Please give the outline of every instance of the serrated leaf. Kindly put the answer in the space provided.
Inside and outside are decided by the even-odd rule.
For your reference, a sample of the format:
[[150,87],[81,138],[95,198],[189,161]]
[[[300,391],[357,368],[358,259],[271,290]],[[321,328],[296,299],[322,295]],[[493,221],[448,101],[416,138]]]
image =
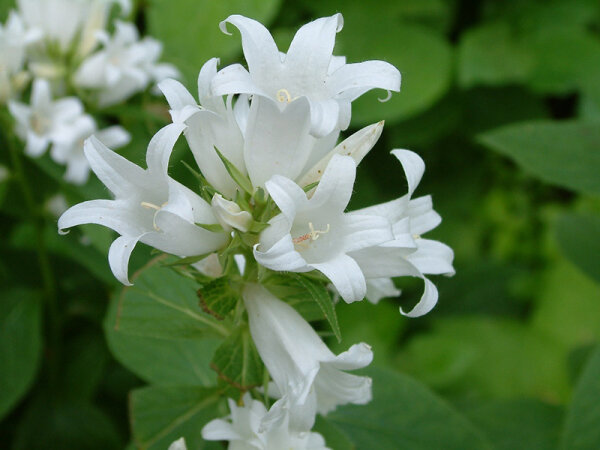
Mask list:
[[245,175],[232,163],[217,149],[219,148],[213,147],[223,163],[227,171],[233,180],[246,192],[252,196],[253,191],[253,187],[251,182],[249,178]]
[[576,266],[589,276],[600,283],[600,265],[598,258],[600,255],[600,217],[596,216],[576,214],[569,214],[561,216],[556,225],[556,235],[562,251]]
[[330,294],[325,286],[317,282],[315,282],[299,274],[290,274],[293,280],[297,282],[314,301],[318,304],[330,325],[335,336],[339,343],[341,341],[341,333],[334,305]]
[[211,364],[211,368],[217,372],[219,378],[243,393],[253,388],[263,385],[264,370],[264,366],[251,337],[247,329],[239,329],[222,343],[216,351]]
[[131,422],[134,439],[138,448],[149,450],[163,450],[168,448],[171,443],[184,436],[188,448],[193,449],[221,448],[219,443],[215,442],[211,443],[204,441],[201,436],[201,430],[210,420],[226,414],[226,412],[218,408],[221,397],[216,389],[192,387],[156,387],[152,386],[134,390],[131,394],[130,399]]
[[590,194],[600,195],[600,122],[596,121],[585,122],[579,121],[563,122],[539,121],[528,123],[521,123],[496,129],[478,136],[478,140],[484,145],[515,160],[523,169],[544,181],[570,189]]
[[204,312],[212,316],[221,321],[234,310],[240,298],[239,294],[239,290],[235,289],[234,285],[229,277],[221,277],[215,279],[204,285],[197,292],[199,300],[200,306]]

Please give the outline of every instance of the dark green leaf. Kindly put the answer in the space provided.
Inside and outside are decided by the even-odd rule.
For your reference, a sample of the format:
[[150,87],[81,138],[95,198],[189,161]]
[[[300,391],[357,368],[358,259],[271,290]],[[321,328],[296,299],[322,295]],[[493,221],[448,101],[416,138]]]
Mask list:
[[592,194],[600,194],[600,122],[544,122],[540,121],[507,126],[482,134],[478,138],[481,143],[515,160],[523,169],[545,181],[574,190]]
[[231,277],[221,277],[211,281],[200,288],[197,292],[199,300],[200,306],[205,313],[210,315],[218,320],[222,320],[234,310],[240,298],[240,292],[232,282]]
[[576,214],[568,214],[559,218],[556,229],[557,238],[560,246],[564,254],[585,273],[600,283],[600,263],[598,259],[600,255],[600,217],[596,216]]
[[42,345],[41,332],[41,308],[39,296],[35,292],[24,289],[10,289],[3,292],[0,304],[0,368],[0,419],[10,411],[31,386],[38,368]]
[[221,448],[219,443],[206,443],[201,436],[201,431],[204,425],[214,418],[226,415],[226,411],[218,411],[220,396],[215,389],[188,387],[147,387],[132,391],[130,399],[131,422],[134,438],[138,448],[150,450],[166,450],[171,443],[184,436],[188,449],[194,449]]
[[311,280],[299,274],[290,274],[291,278],[300,285],[303,290],[318,304],[329,323],[338,341],[341,342],[341,333],[333,301],[327,287],[320,283]]
[[600,347],[598,347],[591,356],[576,386],[572,401],[568,408],[564,426],[564,430],[561,449],[570,450],[598,449],[600,446],[600,407],[599,397],[600,399]]
[[239,329],[222,343],[216,351],[210,366],[218,373],[219,378],[243,393],[253,388],[261,386],[264,380],[264,366],[251,337],[247,329]]
[[119,296],[119,308],[114,327],[116,331],[142,336],[173,339],[201,338],[207,336],[228,336],[228,331],[220,322],[210,315],[203,312],[198,303],[198,298],[196,292],[198,286],[195,281],[178,274],[170,268],[162,267],[157,263],[162,258],[157,258],[134,277],[133,286],[124,288]]
[[471,423],[425,387],[409,377],[389,370],[372,369],[368,372],[373,376],[373,399],[368,405],[354,405],[341,407],[327,415],[327,420],[337,426],[340,431],[344,433],[357,449],[396,450],[400,448],[421,449],[427,450],[441,448],[445,450],[484,449],[491,448],[489,444]]
[[519,448],[536,449],[556,449],[558,444],[560,435],[560,428],[563,418],[563,410],[560,406],[546,404],[536,400],[526,399],[499,401],[493,402],[468,409],[466,414],[476,426],[485,433],[489,441],[493,443],[496,450],[511,450]]

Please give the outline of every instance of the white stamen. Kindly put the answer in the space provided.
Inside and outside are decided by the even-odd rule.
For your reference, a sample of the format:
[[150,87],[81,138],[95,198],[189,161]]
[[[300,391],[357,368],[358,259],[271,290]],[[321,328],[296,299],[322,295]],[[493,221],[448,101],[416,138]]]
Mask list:
[[[142,207],[146,208],[147,209],[152,209],[156,211],[157,212],[161,210],[167,203],[167,202],[163,203],[160,207],[152,203],[144,201],[140,203]],[[156,216],[156,212],[153,217],[153,228],[157,231],[161,231],[159,227],[156,224],[156,220],[155,222]]]

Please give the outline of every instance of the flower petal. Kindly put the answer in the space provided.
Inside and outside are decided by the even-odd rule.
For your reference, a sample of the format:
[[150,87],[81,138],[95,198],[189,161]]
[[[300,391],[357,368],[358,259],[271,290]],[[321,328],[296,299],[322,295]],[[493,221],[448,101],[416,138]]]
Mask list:
[[332,16],[320,18],[302,26],[296,33],[291,43],[285,58],[285,69],[291,74],[298,75],[303,78],[308,78],[321,80],[325,78],[331,62],[336,33],[342,29],[343,25],[343,16],[339,13]]
[[387,62],[381,61],[366,61],[364,62],[344,65],[332,73],[326,82],[327,90],[334,96],[339,95],[348,100],[352,101],[371,89],[378,88],[396,92],[400,90],[401,76],[397,68]]
[[265,183],[265,187],[269,194],[277,205],[285,217],[292,223],[298,211],[306,208],[308,201],[306,197],[306,193],[295,183],[291,180],[283,176],[275,175]]
[[349,214],[344,216],[344,250],[346,253],[377,245],[394,239],[391,225],[388,220],[383,217],[368,215]]
[[391,278],[371,278],[367,280],[367,292],[366,296],[368,301],[376,305],[381,299],[389,297],[396,297],[400,295],[401,291],[396,288]]
[[323,364],[315,383],[315,388],[318,401],[318,411],[322,416],[333,410],[339,405],[351,403],[361,405],[370,402],[372,398],[372,378],[350,374],[335,369],[327,364]]
[[154,177],[165,177],[167,174],[169,161],[174,145],[186,126],[180,123],[173,123],[164,127],[155,134],[151,140],[148,146],[146,157],[147,164],[149,173]]
[[95,136],[105,145],[110,148],[119,148],[129,143],[131,139],[130,135],[123,127],[119,126],[110,126],[110,127],[94,132]]
[[452,249],[446,245],[438,241],[423,239],[417,239],[418,248],[417,251],[407,256],[407,260],[417,268],[422,274],[437,274],[454,275],[455,271],[452,265],[454,254]]
[[246,131],[244,147],[244,159],[252,184],[256,187],[263,186],[266,181],[276,174],[295,179],[303,169],[308,159],[313,142],[309,134],[310,120],[309,103],[304,97],[289,103],[281,112],[276,102],[264,97],[254,97],[251,103]]
[[401,162],[408,184],[408,194],[410,197],[418,185],[422,177],[425,170],[425,165],[421,157],[412,151],[407,150],[395,149],[390,152]]
[[431,311],[436,304],[438,299],[438,293],[437,289],[433,283],[429,280],[423,276],[424,284],[424,292],[419,302],[414,307],[410,312],[406,313],[400,307],[400,312],[401,314],[412,318],[421,316],[426,314]]
[[255,245],[253,253],[255,258],[258,263],[272,270],[279,271],[306,272],[310,270],[306,262],[295,249],[291,236],[287,234],[267,250],[263,251],[258,250],[259,244]]
[[358,264],[349,255],[341,254],[325,262],[321,263],[311,264],[310,266],[318,270],[328,277],[345,302],[349,303],[361,300],[365,297],[366,291],[366,283],[365,278]]
[[251,75],[241,64],[233,64],[220,70],[212,80],[210,86],[214,95],[226,95],[232,93],[249,94],[268,95],[255,84]]
[[435,228],[441,223],[442,219],[440,215],[436,212],[433,209],[431,196],[429,195],[410,200],[406,208],[406,213],[410,218],[410,227],[413,234],[421,235]]
[[120,236],[110,246],[108,257],[110,268],[116,278],[123,284],[130,287],[132,285],[128,278],[128,265],[131,254],[134,248],[141,236],[137,236],[133,237],[129,236]]
[[333,214],[338,214],[344,211],[350,199],[355,178],[356,172],[356,166],[354,160],[348,156],[342,156],[335,154],[331,159],[312,197],[309,202],[312,207],[325,207]]
[[312,135],[318,138],[321,138],[335,131],[339,121],[339,117],[340,109],[338,101],[331,99],[314,100],[310,98],[311,133]]
[[196,100],[194,98],[186,88],[178,81],[171,79],[167,79],[158,83],[158,87],[169,103],[171,116],[172,116],[173,122],[184,122],[192,115],[199,110]]

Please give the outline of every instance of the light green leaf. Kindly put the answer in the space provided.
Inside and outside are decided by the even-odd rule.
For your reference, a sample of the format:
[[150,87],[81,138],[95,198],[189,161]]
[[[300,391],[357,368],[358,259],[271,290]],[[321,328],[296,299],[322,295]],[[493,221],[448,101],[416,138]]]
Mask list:
[[0,303],[0,368],[0,418],[7,414],[30,388],[38,368],[42,345],[41,330],[41,308],[39,296],[33,291],[18,288],[10,289],[4,289]]
[[597,347],[588,362],[576,386],[572,401],[568,408],[564,426],[564,430],[561,448],[565,450],[573,450],[598,449],[600,446],[600,407],[598,400],[600,397],[600,347]]
[[363,126],[385,119],[387,124],[411,117],[427,109],[445,94],[451,84],[453,51],[443,36],[428,28],[395,20],[393,16],[382,16],[378,10],[371,8],[366,8],[358,11],[356,15],[345,14],[345,28],[338,36],[339,46],[336,47],[336,54],[346,54],[349,63],[377,59],[384,60],[396,66],[402,75],[401,93],[394,93],[389,101],[382,103],[378,100],[386,97],[386,93],[380,90],[371,91],[354,102],[352,108],[352,126]]
[[238,330],[222,343],[216,351],[210,366],[217,372],[220,379],[237,389],[243,393],[253,388],[261,386],[264,380],[264,366],[247,328]]
[[197,293],[198,286],[195,281],[178,274],[168,267],[161,267],[158,263],[162,258],[156,258],[146,267],[136,274],[133,280],[133,286],[124,288],[119,295],[119,310],[113,325],[116,331],[122,331],[128,334],[167,339],[182,339],[227,336],[229,333],[222,323],[210,315],[202,311]]
[[195,449],[222,448],[218,442],[204,442],[201,436],[201,431],[204,425],[214,418],[226,415],[227,411],[219,410],[220,396],[215,389],[191,387],[146,387],[135,390],[131,393],[130,402],[131,420],[134,439],[137,447],[149,450],[166,450],[174,440],[184,437],[188,448]]
[[544,181],[570,189],[590,194],[600,194],[600,122],[595,121],[585,122],[560,122],[540,121],[506,126],[478,136],[478,140],[484,145],[515,160],[524,170]]
[[457,449],[491,449],[490,445],[471,423],[425,387],[412,378],[389,370],[373,369],[369,371],[373,378],[373,399],[368,405],[355,405],[340,407],[327,416],[327,420],[336,426],[354,445],[358,449],[396,450],[400,448],[409,448],[413,450],[442,448],[446,450]]
[[228,173],[235,182],[246,192],[251,195],[253,194],[253,187],[249,177],[245,175],[216,148],[214,148],[224,165]]
[[553,449],[557,448],[560,436],[560,428],[564,415],[561,407],[530,399],[520,399],[505,401],[496,401],[468,408],[466,412],[467,417],[486,434],[488,440],[494,444],[494,448],[498,450],[513,450],[518,448],[537,449]]
[[196,91],[195,83],[202,65],[210,58],[217,57],[225,62],[241,51],[241,41],[238,34],[229,37],[220,31],[218,24],[232,14],[241,14],[268,24],[278,11],[282,0],[231,0],[224,2],[209,0],[152,0],[147,9],[148,33],[159,40],[164,44],[163,59],[176,65],[182,72],[187,86],[194,86],[192,92]]
[[587,275],[600,282],[600,263],[598,259],[600,255],[600,217],[596,216],[576,214],[567,214],[560,217],[556,225],[556,233],[559,244],[564,254]]
[[535,65],[535,56],[533,52],[521,43],[521,37],[515,29],[505,22],[496,22],[494,23],[485,23],[469,30],[462,34],[458,49],[458,77],[460,85],[467,88],[477,84],[498,85],[521,82],[527,79]]

